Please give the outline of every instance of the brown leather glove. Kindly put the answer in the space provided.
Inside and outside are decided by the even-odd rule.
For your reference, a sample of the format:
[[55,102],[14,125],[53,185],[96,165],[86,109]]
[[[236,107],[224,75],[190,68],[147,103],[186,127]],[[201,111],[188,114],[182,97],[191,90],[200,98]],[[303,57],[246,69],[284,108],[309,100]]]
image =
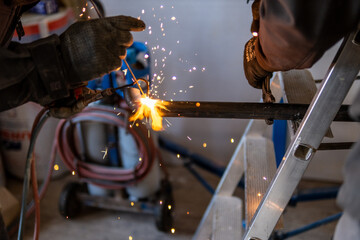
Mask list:
[[[275,101],[275,99],[271,92],[270,85],[270,80],[272,76],[272,73],[265,70],[260,66],[256,58],[255,45],[258,40],[257,37],[253,37],[245,44],[243,65],[244,63],[244,72],[247,79],[250,85],[255,88],[262,89],[262,94],[263,102],[267,103],[271,103]],[[266,119],[265,122],[269,125],[273,124],[273,119]]]
[[259,31],[259,24],[260,18],[259,11],[261,0],[255,0],[252,5],[252,13],[253,19],[250,30],[254,37],[249,40],[245,45],[244,54],[244,60],[243,62],[245,75],[249,83],[252,87],[264,90],[264,82],[266,78],[271,79],[272,73],[265,70],[258,64],[256,57],[255,48],[255,43],[256,45],[258,40],[257,36]]
[[60,35],[61,45],[61,50],[65,64],[70,73],[71,83],[87,81],[97,78],[118,68],[121,66],[121,60],[125,58],[126,54],[126,48],[132,45],[134,39],[129,31],[141,31],[145,29],[144,22],[135,18],[126,16],[111,17],[77,22],[70,26],[64,33]]
[[255,88],[262,89],[263,87],[264,82],[267,77],[270,78],[272,77],[272,73],[265,70],[260,66],[256,59],[255,46],[257,39],[257,37],[253,37],[245,44],[244,55],[244,57],[243,62],[245,75],[250,85]]

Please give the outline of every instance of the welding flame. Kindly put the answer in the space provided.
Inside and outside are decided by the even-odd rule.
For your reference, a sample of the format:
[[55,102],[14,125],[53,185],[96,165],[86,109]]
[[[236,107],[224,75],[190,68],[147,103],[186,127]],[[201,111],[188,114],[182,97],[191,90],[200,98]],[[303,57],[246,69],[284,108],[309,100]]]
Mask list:
[[137,110],[129,119],[129,121],[136,121],[137,119],[141,120],[145,118],[149,118],[151,121],[151,125],[153,130],[155,131],[159,131],[163,129],[162,124],[162,119],[163,119],[160,113],[160,109],[167,109],[164,105],[160,100],[156,99],[152,99],[147,96],[143,95],[140,99],[140,105]]

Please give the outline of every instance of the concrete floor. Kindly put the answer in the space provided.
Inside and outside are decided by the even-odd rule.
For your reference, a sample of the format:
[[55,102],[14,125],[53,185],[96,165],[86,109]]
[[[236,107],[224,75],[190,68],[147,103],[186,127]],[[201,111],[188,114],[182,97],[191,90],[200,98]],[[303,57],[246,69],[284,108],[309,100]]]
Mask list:
[[[94,209],[89,209],[74,220],[69,220],[65,219],[59,214],[58,207],[58,200],[62,188],[67,182],[76,180],[76,176],[68,176],[51,182],[49,189],[45,197],[41,203],[41,226],[40,239],[45,240],[58,240],[66,239],[73,240],[78,239],[95,240],[156,240],[166,240],[168,239],[179,240],[191,239],[206,208],[211,196],[199,182],[184,168],[180,166],[173,166],[169,168],[176,204],[174,215],[174,222],[175,234],[158,232],[155,226],[155,221],[153,216],[144,214]],[[316,220],[332,215],[340,211],[336,205],[334,200],[321,200],[321,201],[302,203],[298,204],[296,208],[289,207],[284,214],[284,231],[294,229]],[[334,231],[336,223],[332,223],[292,238],[293,240],[318,239],[330,240]],[[299,186],[299,189],[305,189],[315,187],[321,187],[334,186],[334,184],[308,181],[302,181]],[[21,191],[22,182],[17,180],[9,180],[8,187],[15,195],[19,196]],[[25,239],[32,239],[33,216],[26,221]],[[214,187],[220,179],[206,172],[200,171]],[[236,195],[241,197],[243,194],[242,190],[237,190]],[[11,239],[16,239],[14,235]]]

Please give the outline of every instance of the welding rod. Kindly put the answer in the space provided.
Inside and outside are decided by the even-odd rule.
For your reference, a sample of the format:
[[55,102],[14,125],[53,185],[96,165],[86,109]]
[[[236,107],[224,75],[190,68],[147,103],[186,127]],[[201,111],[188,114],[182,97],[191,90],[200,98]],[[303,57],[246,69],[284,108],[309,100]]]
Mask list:
[[[205,102],[183,101],[162,101],[166,109],[158,108],[163,117],[175,117],[198,118],[217,118],[240,119],[263,119],[286,120],[301,120],[304,116],[309,106],[308,104],[298,104],[276,103],[231,102]],[[354,121],[348,114],[349,105],[342,105],[340,109],[335,117],[334,121]]]

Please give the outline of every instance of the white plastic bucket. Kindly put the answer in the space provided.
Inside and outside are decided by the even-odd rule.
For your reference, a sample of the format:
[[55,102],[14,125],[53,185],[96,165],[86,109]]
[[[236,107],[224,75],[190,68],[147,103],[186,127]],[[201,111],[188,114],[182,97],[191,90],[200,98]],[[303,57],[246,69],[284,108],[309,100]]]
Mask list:
[[[4,166],[5,170],[12,175],[22,179],[24,174],[26,158],[29,145],[32,126],[34,120],[36,116],[40,111],[42,107],[40,105],[33,103],[27,103],[21,106],[0,113],[0,130],[1,148]],[[35,150],[35,157],[38,179],[42,180],[47,176],[52,146],[54,140],[55,132],[59,119],[49,118],[41,130],[36,141]],[[67,170],[57,155],[55,162],[57,165],[53,172],[53,177],[58,177],[64,174]]]
[[[104,152],[106,149],[107,143],[107,139],[106,130],[107,126],[105,124],[96,122],[81,122],[81,128],[83,145],[87,162],[96,163],[100,165],[108,165],[108,160],[102,156],[104,156]],[[87,184],[88,188],[89,194],[95,196],[109,196],[112,191],[89,183]]]
[[[133,200],[136,200],[142,198],[148,197],[156,193],[160,188],[160,171],[159,164],[157,160],[153,161],[153,166],[151,166],[150,172],[140,181],[133,185],[126,188],[128,193]],[[134,169],[139,162],[139,151],[135,140],[133,136],[125,131],[127,130],[123,128],[119,128],[118,133],[119,131],[119,139],[120,153],[122,162],[125,169]]]

